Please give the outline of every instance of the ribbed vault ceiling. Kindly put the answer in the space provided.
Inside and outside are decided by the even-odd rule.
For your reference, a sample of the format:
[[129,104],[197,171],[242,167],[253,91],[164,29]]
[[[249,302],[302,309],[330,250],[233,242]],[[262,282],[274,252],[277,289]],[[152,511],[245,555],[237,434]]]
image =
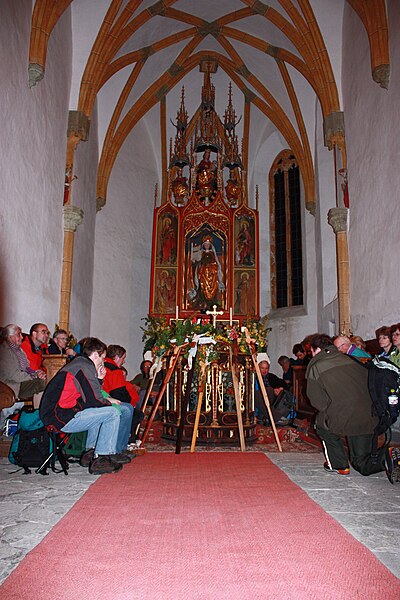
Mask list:
[[[166,98],[167,122],[177,114],[182,84],[185,86],[186,107],[191,117],[198,107],[203,76],[199,71],[199,61],[206,59],[216,60],[219,68],[213,77],[217,95],[216,108],[221,115],[226,105],[229,80],[233,82],[233,99],[238,116],[243,114],[245,102],[251,105],[251,131],[256,134],[249,144],[249,170],[261,144],[277,130],[299,160],[308,203],[314,201],[314,169],[310,147],[313,136],[315,104],[319,106],[324,119],[341,110],[340,95],[340,43],[344,10],[354,10],[362,22],[370,43],[372,76],[380,85],[387,85],[389,57],[388,52],[388,35],[384,0],[270,0],[267,4],[257,0],[166,0],[155,3],[149,0],[36,0],[33,11],[30,56],[30,68],[38,81],[44,73],[48,41],[55,24],[71,4],[73,39],[73,72],[70,109],[82,111],[90,120],[97,99],[101,157],[98,174],[98,196],[105,200],[112,167],[125,140],[140,119],[146,119],[154,140],[160,140],[159,101]],[[166,138],[174,135],[173,125],[167,125]]]

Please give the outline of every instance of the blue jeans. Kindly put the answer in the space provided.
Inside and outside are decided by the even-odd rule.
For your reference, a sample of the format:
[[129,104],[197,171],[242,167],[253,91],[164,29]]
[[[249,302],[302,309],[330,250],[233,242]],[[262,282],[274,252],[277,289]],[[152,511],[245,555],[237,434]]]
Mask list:
[[130,403],[122,402],[118,407],[121,411],[120,420],[120,424],[119,428],[117,441],[116,446],[116,452],[119,453],[126,449],[130,435],[131,430],[131,426],[134,409]]
[[117,443],[119,439],[120,423],[120,413],[113,406],[107,406],[96,408],[88,408],[76,413],[75,416],[60,430],[66,433],[72,433],[86,431],[88,432],[86,445],[87,449],[94,448],[96,455],[107,455],[116,453]]

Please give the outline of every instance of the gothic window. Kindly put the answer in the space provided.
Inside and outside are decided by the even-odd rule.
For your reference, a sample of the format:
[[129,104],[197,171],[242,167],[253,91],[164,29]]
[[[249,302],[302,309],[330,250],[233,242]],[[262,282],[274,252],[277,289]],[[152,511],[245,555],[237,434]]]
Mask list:
[[300,173],[295,157],[290,151],[284,151],[278,155],[271,170],[269,179],[270,187],[270,228],[271,250],[271,281],[272,307],[277,308],[303,305],[302,233],[301,228]]

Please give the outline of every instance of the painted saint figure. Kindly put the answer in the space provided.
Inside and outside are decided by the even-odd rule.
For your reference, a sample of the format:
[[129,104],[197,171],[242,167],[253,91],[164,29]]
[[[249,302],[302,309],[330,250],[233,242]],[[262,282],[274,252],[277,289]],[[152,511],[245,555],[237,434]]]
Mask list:
[[174,264],[176,259],[176,235],[175,230],[172,224],[171,218],[166,217],[164,218],[161,233],[161,243],[160,254],[161,264]]
[[220,293],[225,290],[225,286],[223,282],[222,269],[211,235],[204,235],[201,246],[192,244],[191,249],[191,259],[193,278],[193,286],[188,293],[188,298],[192,305],[201,308],[206,308],[220,301]]
[[246,272],[242,272],[240,275],[240,279],[238,284],[236,290],[235,313],[241,315],[252,316],[255,314],[254,299],[254,282],[252,277]]
[[252,246],[252,242],[253,242],[248,220],[244,220],[241,225],[241,227],[236,240],[235,261],[236,265],[252,265],[253,263],[251,255]]

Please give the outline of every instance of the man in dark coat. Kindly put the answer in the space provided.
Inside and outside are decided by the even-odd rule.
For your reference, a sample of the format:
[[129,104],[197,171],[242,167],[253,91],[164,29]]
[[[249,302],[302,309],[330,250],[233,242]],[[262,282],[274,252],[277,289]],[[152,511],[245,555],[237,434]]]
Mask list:
[[349,462],[342,438],[347,436],[351,465],[364,476],[385,470],[384,461],[384,448],[379,449],[377,462],[373,462],[371,458],[373,431],[379,418],[372,416],[372,401],[369,394],[367,379],[368,375],[367,369],[356,361],[338,350],[332,343],[331,338],[324,334],[316,334],[310,338],[312,358],[306,370],[307,386],[307,395],[312,405],[319,411],[316,420],[316,431],[322,441],[326,460],[324,466],[326,470],[346,474],[350,473]]

